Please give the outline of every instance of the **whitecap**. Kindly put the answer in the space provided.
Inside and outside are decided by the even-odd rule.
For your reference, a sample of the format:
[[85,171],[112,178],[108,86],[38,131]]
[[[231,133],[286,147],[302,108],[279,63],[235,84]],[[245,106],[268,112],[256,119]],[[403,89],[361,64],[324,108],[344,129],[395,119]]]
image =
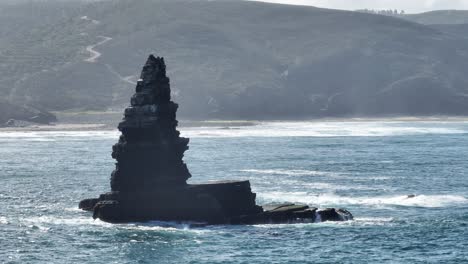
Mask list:
[[466,134],[468,131],[464,122],[444,122],[444,125],[452,125],[452,127],[441,127],[441,122],[433,122],[373,121],[359,122],[355,121],[337,122],[318,122],[265,122],[259,123],[253,126],[239,127],[233,127],[236,129],[224,129],[221,127],[191,127],[182,129],[182,135],[195,138],[200,137],[365,137],[397,136],[410,135],[439,134]]
[[74,212],[84,212],[83,210],[77,207],[70,207],[68,208],[64,208],[65,211]]
[[151,221],[149,222],[135,223],[119,224],[119,228],[131,230],[148,231],[170,231],[168,232],[189,231],[195,233],[204,233],[209,230],[203,229],[191,229],[195,226],[199,226],[203,225],[202,223],[190,222],[184,222],[162,221]]
[[260,174],[280,175],[299,176],[328,176],[332,175],[333,176],[337,175],[337,173],[318,171],[312,170],[300,170],[274,169],[247,169],[243,170],[240,170],[240,172],[244,172]]
[[9,224],[9,222],[6,217],[1,217],[0,215],[0,224],[6,224],[4,225]]
[[379,186],[367,186],[355,184],[351,185],[340,184],[336,184],[321,182],[309,182],[311,183],[296,182],[295,186],[298,187],[302,188],[304,187],[308,189],[322,190],[328,190],[332,191],[341,190],[373,190],[384,189],[388,189],[387,187]]
[[115,228],[128,230],[149,231],[156,231],[175,232],[186,231],[194,233],[204,233],[208,231],[205,229],[193,229],[194,226],[201,226],[201,223],[189,222],[181,222],[159,221],[142,222],[115,224],[108,223],[97,219],[95,220],[90,217],[82,218],[83,217],[73,218],[65,218],[49,216],[41,216],[37,217],[31,217],[22,219],[21,222],[32,227],[37,227],[42,230],[45,230],[49,227],[43,227],[48,225],[85,226],[98,226],[108,228]]
[[[371,121],[362,122],[354,121],[336,122],[330,121],[326,122],[318,121],[307,121],[303,122],[262,122],[252,126],[237,126],[227,130],[223,127],[181,127],[181,135],[194,138],[230,137],[350,137],[365,136],[369,137],[378,136],[392,136],[411,135],[434,134],[464,134],[468,133],[468,128],[464,122],[444,122],[445,127],[441,127],[441,122],[415,122]],[[93,126],[89,126],[87,131],[85,124],[75,128],[81,130],[72,132],[73,126],[66,130],[62,131],[4,131],[0,132],[0,140],[5,140],[9,138],[18,139],[31,140],[29,141],[51,140],[55,138],[98,138],[96,139],[109,138],[116,139],[120,133],[116,130],[93,130]]]
[[363,226],[380,226],[387,225],[394,221],[394,218],[392,217],[357,217],[359,218],[354,218],[354,220],[352,220],[352,224]]
[[360,226],[386,226],[391,225],[395,218],[389,217],[370,217],[354,218],[353,220],[343,221],[330,221],[322,222],[318,213],[316,220],[312,223],[305,223],[271,224],[264,224],[256,225],[253,227],[262,228],[272,229],[287,228],[301,228],[310,227],[314,228],[329,227],[337,227]]
[[271,229],[292,228],[302,228],[309,225],[311,223],[285,223],[283,224],[260,224],[250,225],[254,228]]
[[394,218],[386,217],[388,218],[380,217],[367,217],[363,218],[354,218],[353,220],[343,221],[328,221],[324,222],[316,221],[313,226],[313,227],[317,228],[326,227],[344,227],[365,226],[386,226],[391,225],[394,220]]
[[259,194],[259,198],[268,202],[294,202],[298,203],[309,204],[320,207],[322,206],[351,205],[384,206],[395,206],[418,207],[426,207],[431,208],[455,206],[468,204],[468,199],[463,196],[457,195],[417,195],[411,198],[406,195],[390,196],[362,197],[350,197],[340,196],[333,194],[327,194],[313,195],[306,192],[271,192]]
[[108,227],[113,225],[99,220],[93,220],[91,217],[87,218],[64,218],[49,216],[39,216],[37,217],[31,217],[25,218],[21,220],[23,223],[36,225],[39,224],[63,225],[78,226],[83,225],[106,226]]
[[12,132],[8,131],[4,132],[0,132],[0,141],[13,141],[17,140],[30,141],[55,141],[59,139],[76,140],[82,140],[83,138],[90,139],[117,139],[119,135],[118,131],[110,130],[99,130],[95,131],[89,130],[91,131],[18,131]]

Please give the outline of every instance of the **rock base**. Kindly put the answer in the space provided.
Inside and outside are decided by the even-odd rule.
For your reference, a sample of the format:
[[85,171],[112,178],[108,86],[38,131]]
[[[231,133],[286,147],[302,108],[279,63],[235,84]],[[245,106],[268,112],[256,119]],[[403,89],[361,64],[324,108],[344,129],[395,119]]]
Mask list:
[[178,123],[176,116],[178,105],[171,100],[170,80],[166,75],[166,66],[163,58],[150,55],[144,65],[129,106],[124,110],[124,117],[118,128],[122,133],[117,144],[113,146],[112,157],[117,161],[115,169],[111,175],[111,192],[103,194],[98,198],[80,201],[79,208],[93,212],[93,217],[110,223],[137,222],[156,220],[162,221],[201,222],[208,224],[251,224],[284,223],[325,221],[329,220],[338,221],[352,219],[352,215],[347,211],[330,209],[320,211],[307,206],[288,204],[265,208],[255,204],[256,194],[252,193],[249,181],[228,181],[204,184],[188,185],[187,181],[191,175],[183,159],[184,153],[188,148],[189,139],[181,137],[176,128]]
[[231,181],[204,184],[188,185],[173,188],[169,190],[163,189],[150,192],[110,192],[102,195],[96,199],[86,199],[80,202],[79,207],[84,210],[93,211],[93,218],[112,223],[141,222],[154,220],[163,221],[181,221],[202,222],[210,225],[217,224],[269,224],[292,223],[304,223],[322,221],[343,221],[353,219],[350,212],[340,209],[332,209],[320,210],[303,205],[286,204],[265,206],[264,208],[255,204],[255,193],[251,192],[250,183],[246,181]]
[[286,204],[279,204],[271,208],[271,205],[263,207],[264,211],[258,214],[246,215],[231,218],[228,224],[245,225],[268,224],[285,224],[308,223],[313,223],[331,221],[345,221],[352,220],[353,216],[349,211],[342,209],[329,208],[323,209],[312,208],[306,205]]

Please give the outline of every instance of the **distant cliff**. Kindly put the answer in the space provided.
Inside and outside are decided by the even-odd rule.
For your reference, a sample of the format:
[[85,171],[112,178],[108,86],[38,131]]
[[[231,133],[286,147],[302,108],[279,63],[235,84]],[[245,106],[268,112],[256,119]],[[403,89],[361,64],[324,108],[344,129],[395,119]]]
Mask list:
[[94,2],[64,1],[45,1],[6,5],[0,9],[0,93],[15,103],[39,106],[48,110],[62,110],[71,109],[90,110],[121,109],[126,105],[137,78],[138,65],[149,53],[162,54],[171,65],[170,73],[174,99],[182,105],[178,114],[183,118],[265,119],[308,118],[330,116],[449,115],[468,115],[468,41],[459,25],[427,25],[405,20],[440,22],[442,16],[435,17],[427,15],[394,17],[362,13],[244,1],[228,1],[148,0],[130,1],[116,0]]

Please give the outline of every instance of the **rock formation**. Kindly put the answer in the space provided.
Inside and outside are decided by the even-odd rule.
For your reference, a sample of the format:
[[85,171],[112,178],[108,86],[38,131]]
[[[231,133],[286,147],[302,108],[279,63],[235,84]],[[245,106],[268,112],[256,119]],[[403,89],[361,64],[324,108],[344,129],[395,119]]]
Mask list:
[[352,219],[352,215],[344,210],[327,209],[319,211],[304,205],[285,204],[263,208],[255,204],[256,194],[252,193],[249,181],[228,181],[203,184],[186,184],[191,175],[183,159],[184,152],[188,149],[189,139],[180,137],[177,128],[176,112],[179,105],[171,101],[171,95],[169,79],[166,75],[166,67],[163,58],[150,55],[144,67],[136,86],[136,92],[131,99],[131,106],[125,109],[124,118],[118,127],[122,133],[118,143],[113,146],[112,157],[117,160],[116,167],[111,176],[111,192],[103,194],[98,198],[80,201],[79,208],[93,212],[93,217],[112,223],[155,220],[172,221],[193,221],[211,224],[249,224],[272,223],[313,222],[319,220],[345,220]]
[[178,105],[170,100],[170,88],[163,58],[157,58],[150,56],[144,67],[136,87],[136,92],[131,99],[131,106],[125,109],[124,118],[117,128],[123,133],[117,144],[113,146],[112,157],[117,160],[117,166],[112,174],[111,183],[112,191],[131,192],[151,191],[158,188],[167,187],[183,186],[191,176],[182,159],[184,153],[188,148],[189,139],[180,137],[176,128],[177,124],[176,115]]

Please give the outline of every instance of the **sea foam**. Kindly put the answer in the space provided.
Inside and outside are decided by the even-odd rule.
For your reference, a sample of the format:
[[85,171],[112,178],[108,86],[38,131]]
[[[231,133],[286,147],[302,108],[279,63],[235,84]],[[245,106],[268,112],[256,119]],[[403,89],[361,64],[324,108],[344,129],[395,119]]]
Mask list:
[[[195,138],[232,137],[363,137],[392,136],[434,134],[464,134],[468,133],[468,129],[465,122],[444,122],[445,126],[441,127],[441,122],[413,122],[391,121],[357,122],[353,121],[339,122],[319,122],[304,121],[300,122],[260,122],[255,125],[251,126],[215,127],[182,127],[178,129],[181,131],[182,136]],[[80,131],[4,131],[0,132],[0,141],[12,139],[20,139],[34,141],[52,140],[62,138],[76,138],[99,139],[108,138],[117,139],[120,133],[116,130],[94,130],[93,129]]]
[[320,207],[350,205],[385,206],[427,207],[431,208],[455,206],[468,204],[468,200],[466,197],[458,195],[417,195],[411,198],[406,195],[387,196],[365,197],[348,197],[331,194],[326,194],[314,195],[307,192],[269,192],[259,194],[259,198],[267,202],[294,202],[313,205]]
[[328,172],[312,170],[297,170],[277,169],[247,169],[243,170],[240,170],[240,172],[245,172],[258,174],[277,175],[299,176],[336,176],[337,174],[332,172]]
[[9,222],[6,217],[0,217],[0,224],[9,224]]
[[67,141],[74,140],[81,140],[86,139],[87,141],[91,140],[112,139],[117,139],[119,134],[118,131],[17,131],[13,132],[7,131],[9,132],[0,132],[0,142],[6,142],[10,141],[14,142],[18,140],[27,141],[56,141],[62,139],[66,139]]
[[253,126],[224,128],[216,127],[201,127],[185,128],[181,129],[182,135],[189,137],[286,137],[365,137],[392,136],[412,135],[433,134],[463,134],[468,132],[463,122],[456,122],[450,123],[452,127],[441,127],[439,122],[397,122],[384,121],[380,122],[263,122]]

